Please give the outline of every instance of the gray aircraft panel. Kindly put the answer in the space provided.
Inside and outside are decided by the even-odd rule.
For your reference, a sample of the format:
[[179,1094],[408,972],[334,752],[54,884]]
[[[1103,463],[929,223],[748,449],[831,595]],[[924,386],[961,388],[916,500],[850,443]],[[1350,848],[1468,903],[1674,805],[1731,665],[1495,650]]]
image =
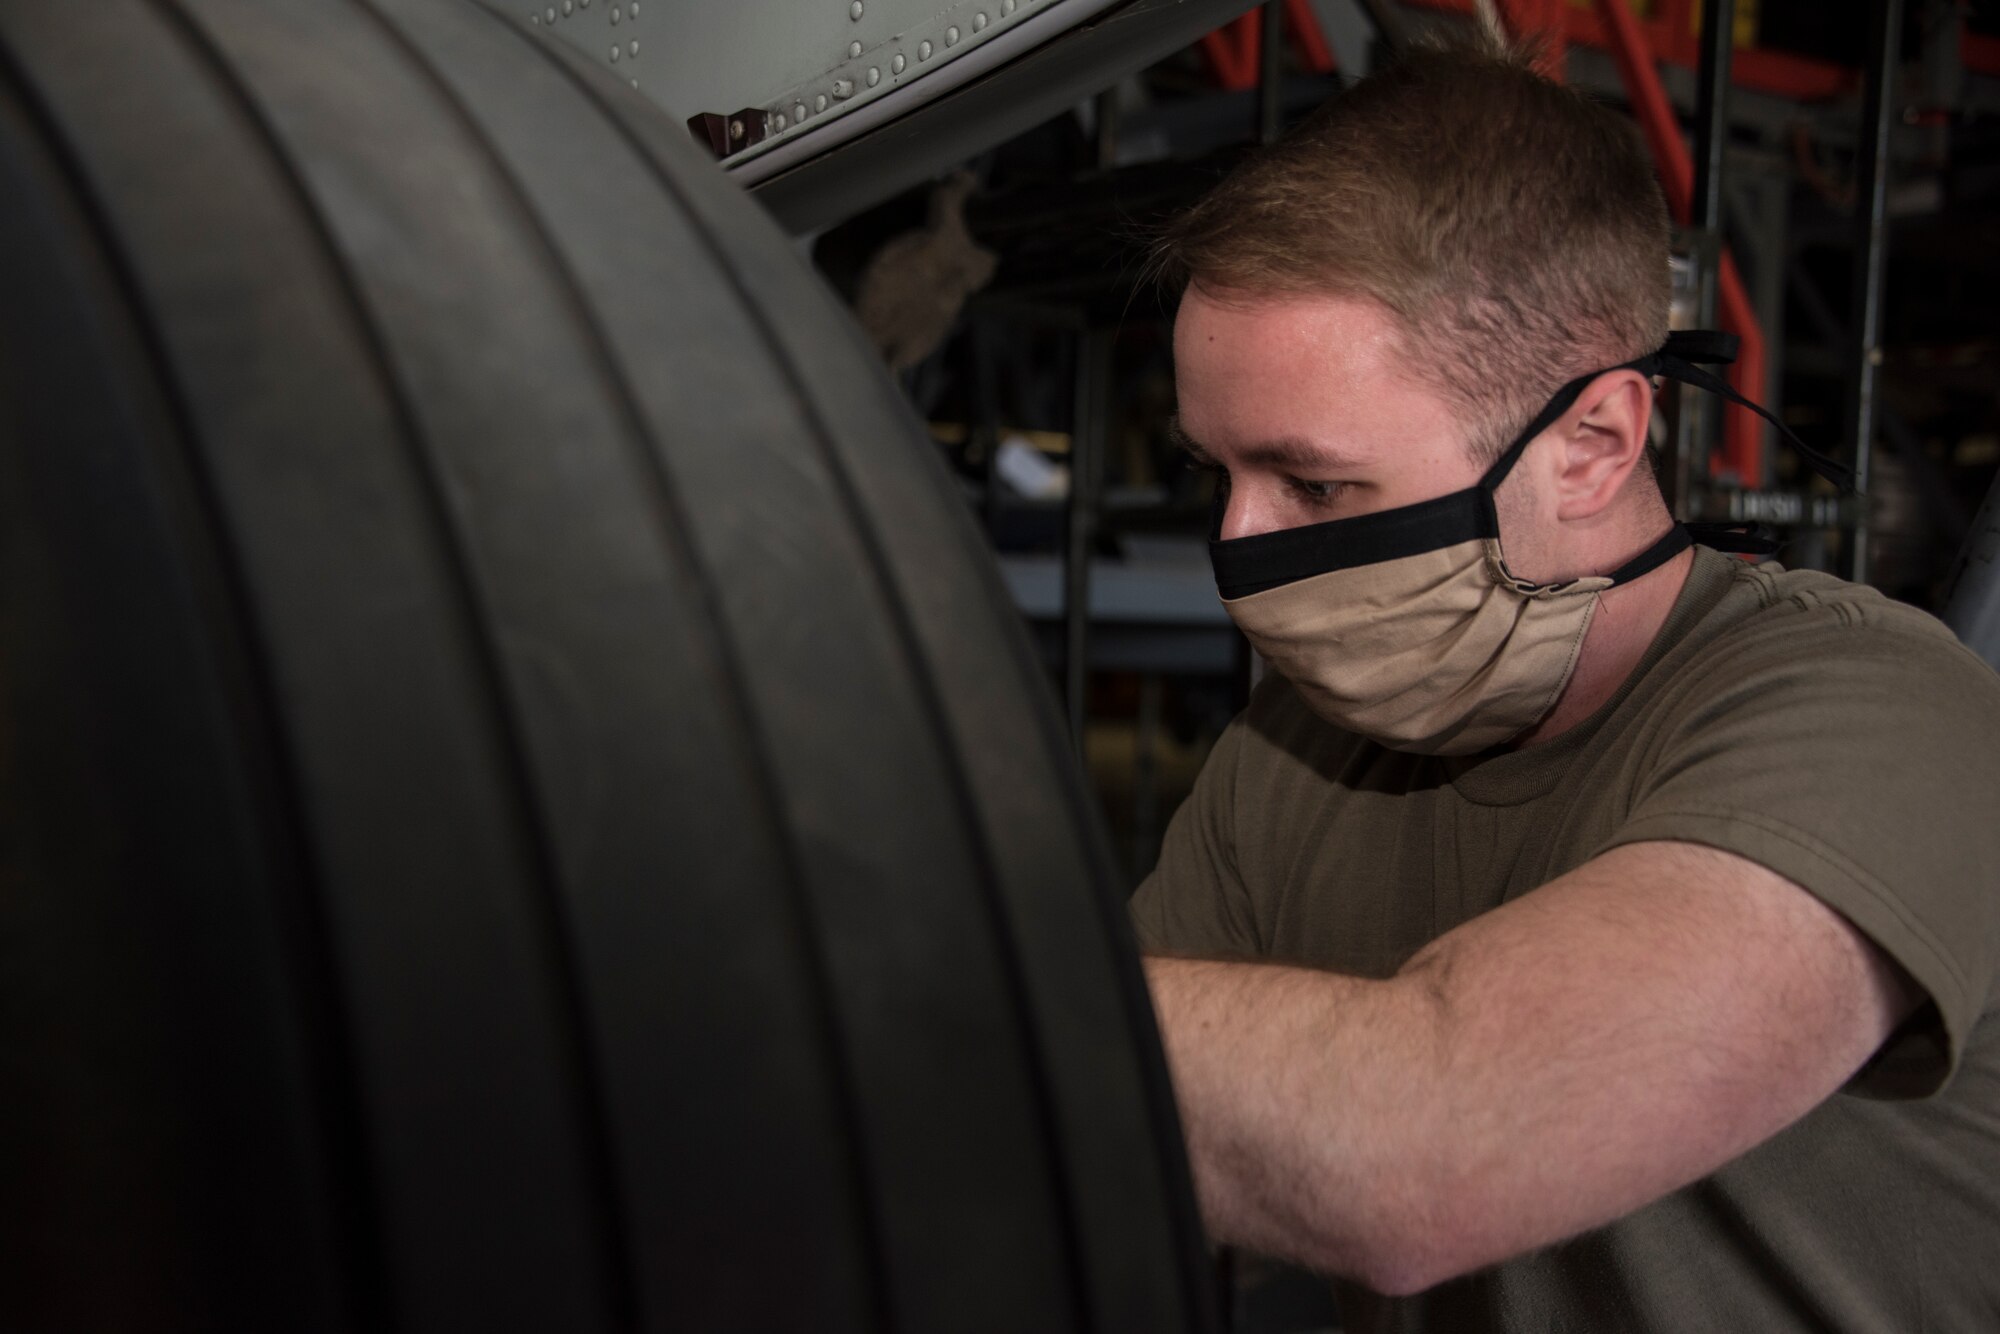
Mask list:
[[1117,0],[556,0],[521,6],[523,20],[568,40],[607,65],[683,122],[703,112],[726,116],[753,109],[764,113],[764,137],[728,155],[731,172],[749,184],[936,97],[1109,8]]

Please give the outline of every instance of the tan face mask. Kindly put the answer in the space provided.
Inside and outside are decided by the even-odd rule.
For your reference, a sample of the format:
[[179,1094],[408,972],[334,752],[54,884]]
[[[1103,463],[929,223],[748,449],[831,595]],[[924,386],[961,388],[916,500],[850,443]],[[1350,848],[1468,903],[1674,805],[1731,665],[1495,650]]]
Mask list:
[[[1224,603],[1245,635],[1323,719],[1397,750],[1442,755],[1470,754],[1507,742],[1547,714],[1568,682],[1601,593],[1615,582],[1606,576],[1536,587],[1507,573],[1496,540],[1484,539],[1357,567],[1334,570]],[[1686,530],[1676,527],[1662,561],[1688,545]]]
[[[1507,742],[1548,715],[1571,677],[1601,593],[1653,570],[1689,546],[1694,537],[1678,523],[1648,550],[1612,573],[1541,586],[1513,576],[1502,557],[1494,494],[1531,441],[1569,409],[1597,372],[1566,384],[1473,487],[1427,502],[1345,519],[1209,544],[1224,606],[1249,640],[1325,720],[1397,750],[1438,755],[1472,754]],[[1617,368],[1677,378],[1745,403],[1725,382],[1690,363],[1734,359],[1734,338],[1710,333],[1675,333],[1660,351]],[[1846,471],[1791,437],[1809,464],[1839,482]],[[1703,540],[1730,549],[1755,549],[1704,530]]]

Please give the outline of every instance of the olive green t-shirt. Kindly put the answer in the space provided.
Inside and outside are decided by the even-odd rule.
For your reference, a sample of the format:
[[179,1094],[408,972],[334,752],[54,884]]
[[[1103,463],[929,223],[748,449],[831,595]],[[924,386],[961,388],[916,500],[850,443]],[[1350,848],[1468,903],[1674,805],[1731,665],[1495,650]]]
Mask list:
[[2000,679],[1929,616],[1827,575],[1751,566],[1698,547],[1687,583],[1655,642],[1620,692],[1583,724],[1540,746],[1458,759],[1397,753],[1323,723],[1282,679],[1269,677],[1222,738],[1169,830],[1159,867],[1133,898],[1133,919],[1146,949],[1275,960],[1386,978],[1433,938],[1626,842],[1676,839],[1736,852],[1793,880],[1845,915],[1914,978],[1930,999],[1846,1088],[1778,1136],[1701,1181],[1592,1233],[1400,1300],[1337,1284],[1350,1331],[2000,1331],[2000,1023],[1992,984],[2000,959]]

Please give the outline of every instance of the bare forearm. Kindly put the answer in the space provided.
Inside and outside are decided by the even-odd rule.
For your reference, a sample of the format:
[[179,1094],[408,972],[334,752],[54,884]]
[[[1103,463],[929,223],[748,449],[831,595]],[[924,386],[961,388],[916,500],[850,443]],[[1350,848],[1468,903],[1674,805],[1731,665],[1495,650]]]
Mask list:
[[1214,1238],[1390,1288],[1399,1286],[1426,1229],[1420,1159],[1436,1141],[1424,1129],[1438,1104],[1432,1066],[1423,1056],[1437,1048],[1436,1014],[1418,988],[1288,967],[1155,958],[1146,966],[1174,1078],[1204,1218]]
[[1715,1146],[1715,1163],[1750,1146],[1707,1120],[1698,1090],[1645,1102],[1630,1096],[1628,1042],[1649,1046],[1644,1033],[1599,1034],[1552,1019],[1562,1009],[1540,988],[1515,987],[1503,998],[1456,966],[1448,942],[1420,955],[1392,980],[1370,981],[1294,967],[1175,959],[1147,960],[1205,1222],[1214,1238],[1355,1279],[1388,1293],[1410,1292],[1607,1221],[1689,1179],[1675,1162],[1629,1153],[1633,1132]]
[[1600,1225],[1706,1174],[1798,1118],[1840,1086],[1915,1003],[1915,992],[1850,926],[1796,887],[1729,855],[1673,844],[1616,849],[1569,876],[1441,937],[1386,982],[1278,966],[1152,958],[1147,964],[1205,1215],[1214,1236],[1358,1278],[1386,1291],[1408,1291]]

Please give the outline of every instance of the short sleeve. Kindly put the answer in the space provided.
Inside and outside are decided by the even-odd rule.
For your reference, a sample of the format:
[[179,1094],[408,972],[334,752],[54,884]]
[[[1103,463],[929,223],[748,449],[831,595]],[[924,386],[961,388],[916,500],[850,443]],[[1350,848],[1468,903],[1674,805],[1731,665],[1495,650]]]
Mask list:
[[1234,794],[1248,717],[1240,714],[1225,730],[1212,749],[1191,792],[1169,823],[1158,864],[1134,894],[1129,908],[1141,948],[1146,951],[1221,957],[1251,956],[1259,952],[1258,934],[1246,891],[1239,874],[1235,852]]
[[1986,1002],[2000,950],[2000,678],[1926,615],[1873,596],[1836,603],[1807,599],[1795,610],[1764,615],[1755,627],[1726,637],[1676,691],[1665,726],[1655,733],[1630,815],[1605,847],[1654,839],[1693,842],[1735,853],[1789,878],[1841,913],[1909,974],[1931,999],[1848,1085],[1851,1092],[1880,1097],[1925,1097],[1947,1084]]

